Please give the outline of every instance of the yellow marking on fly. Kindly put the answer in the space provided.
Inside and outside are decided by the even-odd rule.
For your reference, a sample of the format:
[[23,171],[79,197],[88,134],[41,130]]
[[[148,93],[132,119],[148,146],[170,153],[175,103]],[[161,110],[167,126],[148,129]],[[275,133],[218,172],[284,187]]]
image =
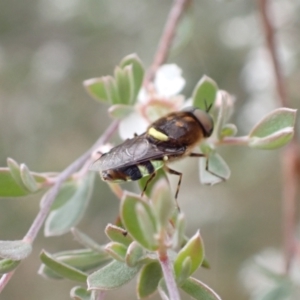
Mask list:
[[168,136],[159,131],[152,127],[150,129],[149,127],[148,134],[151,136],[156,139],[160,141],[167,141],[169,139]]

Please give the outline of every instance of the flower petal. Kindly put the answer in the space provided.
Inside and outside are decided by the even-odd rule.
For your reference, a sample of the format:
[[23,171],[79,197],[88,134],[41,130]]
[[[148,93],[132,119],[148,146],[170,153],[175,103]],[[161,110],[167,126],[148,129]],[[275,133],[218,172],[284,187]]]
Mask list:
[[148,123],[141,115],[136,112],[133,112],[123,119],[121,121],[119,125],[119,134],[122,139],[125,140],[129,138],[133,138],[135,133],[136,134],[141,134],[145,132],[149,124]]
[[173,96],[177,94],[182,90],[185,85],[185,81],[183,77],[181,76],[182,70],[175,64],[168,64],[160,67],[157,71],[154,82],[155,87],[158,94],[158,95],[168,97]]

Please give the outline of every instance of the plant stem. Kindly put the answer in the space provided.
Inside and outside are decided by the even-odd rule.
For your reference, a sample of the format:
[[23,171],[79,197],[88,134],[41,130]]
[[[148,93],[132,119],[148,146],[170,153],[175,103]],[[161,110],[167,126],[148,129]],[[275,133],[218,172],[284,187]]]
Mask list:
[[[295,254],[296,246],[295,234],[296,228],[296,198],[298,187],[298,183],[300,168],[299,148],[296,136],[296,133],[291,143],[287,145],[282,154],[283,186],[283,234],[285,257],[285,273],[289,272],[291,262]],[[269,52],[271,57],[276,85],[276,88],[281,106],[288,106],[287,92],[278,56],[278,49],[275,37],[274,27],[272,18],[268,10],[268,0],[258,0],[258,6],[262,21],[266,43]]]
[[[55,183],[52,187],[44,196],[43,203],[40,210],[28,231],[22,240],[29,243],[33,243],[45,220],[50,210],[52,204],[64,181],[68,179],[71,175],[84,165],[91,155],[94,150],[101,145],[107,142],[107,141],[112,135],[116,130],[118,126],[118,121],[115,121],[109,126],[100,138],[96,141],[94,145],[75,161],[57,176]],[[0,293],[9,281],[15,271],[13,271],[2,276],[0,280]]]
[[175,34],[177,26],[182,15],[186,8],[190,2],[190,0],[174,0],[173,5],[168,16],[166,24],[162,35],[152,64],[149,69],[147,73],[144,81],[144,85],[146,88],[153,79],[156,72],[160,65],[164,63],[168,56]]
[[163,273],[165,281],[169,294],[169,296],[170,300],[180,300],[180,297],[178,289],[175,281],[171,263],[168,257],[167,252],[160,252],[159,255],[159,259],[160,263]]

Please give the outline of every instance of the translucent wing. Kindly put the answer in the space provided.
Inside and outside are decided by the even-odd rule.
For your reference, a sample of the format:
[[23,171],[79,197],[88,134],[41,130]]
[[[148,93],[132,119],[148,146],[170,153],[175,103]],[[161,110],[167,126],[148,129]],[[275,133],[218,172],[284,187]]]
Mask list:
[[[123,143],[113,148],[107,153],[103,154],[100,158],[91,165],[90,170],[99,171],[103,171],[117,168],[121,167],[125,167],[131,164],[137,164],[147,160],[164,158],[162,157],[168,154],[165,150],[161,150],[154,144],[149,142],[145,137],[145,135],[141,135],[136,137],[132,139],[127,140]],[[171,153],[174,154],[174,152]]]

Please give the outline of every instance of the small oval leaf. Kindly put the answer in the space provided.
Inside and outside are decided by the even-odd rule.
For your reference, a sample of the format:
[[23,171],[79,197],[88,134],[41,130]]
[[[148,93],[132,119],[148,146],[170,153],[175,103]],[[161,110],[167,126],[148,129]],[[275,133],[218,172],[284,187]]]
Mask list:
[[99,253],[105,253],[103,246],[100,245],[87,235],[79,230],[75,228],[72,228],[71,231],[75,239],[82,245],[87,248],[95,251]]
[[192,96],[193,102],[193,106],[197,107],[205,111],[206,111],[211,107],[212,107],[215,101],[218,89],[218,87],[214,80],[205,75],[204,75],[197,84],[193,92]]
[[21,240],[18,240],[14,241],[0,241],[0,257],[15,260],[21,260],[27,257],[28,257],[32,250],[32,245],[27,242],[25,242]]
[[40,258],[43,263],[54,271],[61,276],[65,278],[67,278],[73,281],[82,282],[86,282],[87,276],[88,275],[60,261],[44,251],[42,251],[40,255]]
[[143,248],[137,242],[133,241],[128,247],[125,259],[126,264],[130,267],[133,267],[137,265],[145,256],[145,252]]
[[21,164],[20,167],[20,175],[23,182],[23,183],[28,190],[33,193],[39,189],[38,185],[34,178],[30,172],[29,168],[24,164]]
[[9,259],[1,259],[0,262],[0,275],[2,275],[9,272],[13,270],[18,266],[21,261],[19,259],[18,261]]
[[253,128],[249,134],[249,137],[254,137],[263,138],[274,134],[277,132],[282,130],[286,128],[294,128],[296,116],[296,112],[298,112],[294,109],[284,108],[278,108],[270,113],[266,116]]
[[109,102],[108,96],[107,96],[104,83],[102,78],[92,78],[94,79],[85,80],[83,83],[84,86],[87,91],[91,97],[98,101],[105,102]]
[[121,209],[120,215],[123,223],[127,230],[134,239],[144,247],[150,250],[155,250],[157,247],[157,243],[154,239],[154,235],[156,232],[156,222],[153,210],[148,203],[144,201],[141,197],[131,193],[124,193],[120,209]]
[[91,300],[91,292],[86,290],[85,288],[78,286],[74,287],[73,287],[70,292],[70,297],[75,300]]
[[221,299],[218,294],[205,284],[198,280],[194,278],[191,277],[185,281],[181,286],[182,291],[183,290],[190,296],[194,299],[199,300],[221,300]]
[[88,276],[87,280],[89,289],[110,290],[115,289],[125,284],[131,280],[139,271],[141,267],[139,265],[132,268],[129,267],[124,263],[117,261],[113,261],[104,267]]
[[[208,158],[204,157],[205,158],[200,158],[199,163],[200,163],[199,172],[200,182],[203,184],[213,185],[229,179],[231,173],[229,168],[227,164],[224,160],[219,154],[214,151],[210,153]],[[207,162],[208,159],[208,164]]]
[[160,264],[156,261],[154,261],[144,266],[139,274],[139,277],[137,283],[137,289],[138,297],[139,299],[143,299],[149,297],[154,293],[155,293],[158,287],[159,282],[162,277],[162,272]]
[[190,258],[190,274],[184,274],[188,277],[189,276],[196,271],[201,264],[204,258],[204,247],[202,239],[200,235],[200,234],[199,230],[186,244],[179,252],[174,262],[174,269],[176,278],[182,280],[182,272],[185,267],[183,263],[187,261],[186,258]]
[[45,227],[44,231],[46,236],[52,236],[61,235],[67,232],[79,222],[83,215],[91,197],[93,188],[94,176],[95,175],[93,172],[89,172],[84,178],[80,180],[77,191],[69,201],[64,205],[58,209],[51,211],[45,223]]
[[166,179],[162,178],[155,185],[153,189],[153,191],[151,195],[151,198],[153,202],[153,207],[155,211],[158,220],[161,228],[165,228],[169,222],[169,220],[171,217],[175,208],[175,203],[168,183]]
[[111,242],[107,244],[105,248],[106,252],[113,258],[118,261],[123,262],[125,261],[126,251],[127,253],[127,247],[122,244],[115,242]]
[[129,246],[132,241],[132,239],[126,230],[122,228],[112,224],[108,224],[105,229],[105,232],[108,238],[112,241],[120,243],[126,245],[124,246]]

